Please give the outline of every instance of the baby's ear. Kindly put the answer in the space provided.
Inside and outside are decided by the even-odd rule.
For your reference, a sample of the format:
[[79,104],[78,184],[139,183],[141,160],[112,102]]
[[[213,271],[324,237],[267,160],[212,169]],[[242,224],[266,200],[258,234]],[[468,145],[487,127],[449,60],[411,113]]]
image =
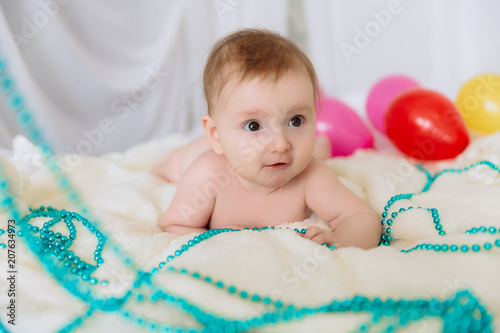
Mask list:
[[223,154],[223,151],[219,141],[218,133],[213,118],[208,115],[203,115],[202,118],[202,125],[204,129],[206,137],[209,143],[213,149],[217,154]]

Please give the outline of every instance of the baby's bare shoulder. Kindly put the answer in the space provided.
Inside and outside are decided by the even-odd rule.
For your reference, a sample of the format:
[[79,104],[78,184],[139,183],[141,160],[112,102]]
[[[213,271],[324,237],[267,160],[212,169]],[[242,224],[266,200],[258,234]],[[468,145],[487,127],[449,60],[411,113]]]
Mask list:
[[199,174],[202,178],[203,176],[207,177],[212,173],[216,173],[221,170],[227,168],[228,163],[226,158],[222,155],[217,154],[211,149],[203,153],[198,156],[192,163],[186,171],[186,173],[190,174],[194,173]]
[[337,177],[336,174],[332,168],[325,162],[315,157],[313,157],[311,161],[304,171],[303,174],[304,172],[305,177],[309,178],[322,177],[326,176],[330,177],[332,176]]
[[318,186],[323,186],[321,187],[330,186],[335,186],[339,183],[339,179],[334,171],[328,164],[321,160],[314,157],[306,168],[303,173],[303,181],[305,185],[314,188]]

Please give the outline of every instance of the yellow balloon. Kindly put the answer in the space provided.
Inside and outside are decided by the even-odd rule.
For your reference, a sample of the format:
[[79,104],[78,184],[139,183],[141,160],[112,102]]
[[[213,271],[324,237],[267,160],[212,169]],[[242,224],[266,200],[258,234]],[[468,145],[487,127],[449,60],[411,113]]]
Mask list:
[[468,128],[485,133],[492,133],[500,130],[500,75],[491,73],[487,73],[476,76],[464,84],[458,94],[456,104]]

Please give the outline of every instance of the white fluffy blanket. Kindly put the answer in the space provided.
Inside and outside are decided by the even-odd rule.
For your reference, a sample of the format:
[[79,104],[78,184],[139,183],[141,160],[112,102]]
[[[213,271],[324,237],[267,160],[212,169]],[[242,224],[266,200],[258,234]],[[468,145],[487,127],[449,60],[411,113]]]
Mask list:
[[[401,156],[373,151],[359,151],[352,157],[330,159],[329,164],[349,187],[368,202],[381,214],[391,197],[399,194],[414,193],[412,199],[398,200],[392,205],[389,214],[402,208],[416,207],[393,218],[391,245],[366,251],[355,248],[347,248],[331,251],[297,235],[293,229],[323,223],[312,217],[306,221],[292,222],[276,230],[223,233],[202,241],[176,257],[174,253],[196,235],[179,236],[161,232],[156,223],[168,205],[177,187],[151,175],[147,170],[162,154],[185,142],[182,137],[171,137],[137,146],[124,153],[106,155],[98,158],[63,155],[57,157],[100,229],[108,238],[102,254],[105,263],[92,274],[100,281],[94,286],[78,278],[63,285],[52,276],[27,246],[22,237],[16,237],[16,326],[8,323],[9,283],[5,284],[7,273],[7,249],[0,247],[1,287],[0,293],[1,325],[10,332],[51,332],[73,328],[78,332],[168,332],[161,324],[169,324],[176,333],[179,327],[201,329],[199,321],[201,311],[230,320],[258,318],[277,309],[262,302],[265,297],[284,304],[277,316],[267,315],[265,326],[256,319],[249,332],[342,332],[360,329],[430,332],[443,330],[443,321],[451,316],[459,319],[474,307],[485,310],[489,315],[482,314],[482,320],[494,330],[500,328],[500,248],[494,244],[500,227],[500,173],[482,164],[466,172],[449,172],[437,178],[427,192],[421,193],[427,182],[427,175]],[[38,150],[20,136],[14,143],[14,156],[1,161],[22,214],[42,205],[79,212],[69,202],[44,164]],[[468,166],[482,160],[488,160],[498,165],[500,161],[500,133],[473,142],[464,153],[454,160],[424,165],[433,174],[444,169]],[[432,300],[450,307],[444,320],[438,315],[410,316],[408,325],[403,317],[410,300]],[[96,237],[76,223],[77,237],[71,248],[80,258],[93,265]],[[414,250],[408,253],[401,252],[422,243],[468,245],[469,251]],[[134,288],[138,270],[150,272],[171,255],[175,257],[152,277],[151,284]],[[113,311],[102,311],[92,299],[121,298],[130,291],[127,301]],[[195,306],[190,308],[184,301],[149,301],[151,291],[162,290]],[[92,298],[84,301],[66,289],[71,284],[92,290]],[[469,290],[479,303],[451,302],[459,290]],[[392,312],[377,313],[377,302],[371,302],[374,298],[397,303]],[[437,208],[446,236],[439,236],[428,208]],[[342,310],[356,294],[367,297],[371,304]],[[498,228],[495,234],[479,232],[468,236],[464,231],[481,226]],[[8,216],[0,211],[1,228],[5,230]],[[67,235],[67,230],[60,222],[53,229]],[[46,220],[39,218],[29,222],[41,226]],[[470,320],[481,318],[480,310],[476,310]],[[0,243],[7,244],[7,234],[2,234]],[[90,306],[97,308],[91,315],[85,315]],[[487,241],[493,245],[488,251],[482,247]],[[473,244],[481,245],[481,251],[472,251]],[[240,296],[241,290],[249,293],[246,300]],[[289,309],[292,319],[283,314],[283,309]],[[318,313],[317,308],[323,305],[319,312],[331,309],[332,313]],[[250,300],[255,293],[261,297],[259,301]],[[236,292],[228,292],[228,286],[235,286]],[[226,331],[235,331],[235,326],[228,325]],[[225,285],[221,288],[215,285],[219,280]],[[455,323],[467,325],[467,319]],[[204,281],[209,276],[213,282]]]

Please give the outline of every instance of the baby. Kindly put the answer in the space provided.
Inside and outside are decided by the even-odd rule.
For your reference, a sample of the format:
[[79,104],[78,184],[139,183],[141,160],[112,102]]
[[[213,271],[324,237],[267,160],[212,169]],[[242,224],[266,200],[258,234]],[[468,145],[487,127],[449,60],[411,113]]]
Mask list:
[[320,244],[371,248],[378,245],[382,230],[380,220],[372,208],[343,185],[330,167],[314,155],[315,143],[315,105],[319,90],[315,71],[308,57],[294,44],[275,33],[263,30],[247,29],[230,34],[216,43],[208,58],[203,77],[204,90],[209,112],[201,118],[206,136],[165,156],[151,171],[170,182],[178,182],[178,187],[173,200],[161,219],[160,226],[164,231],[180,234],[201,233],[210,228],[235,228],[274,226],[287,222],[302,221],[314,213],[329,224],[330,231],[311,226],[303,236]]

